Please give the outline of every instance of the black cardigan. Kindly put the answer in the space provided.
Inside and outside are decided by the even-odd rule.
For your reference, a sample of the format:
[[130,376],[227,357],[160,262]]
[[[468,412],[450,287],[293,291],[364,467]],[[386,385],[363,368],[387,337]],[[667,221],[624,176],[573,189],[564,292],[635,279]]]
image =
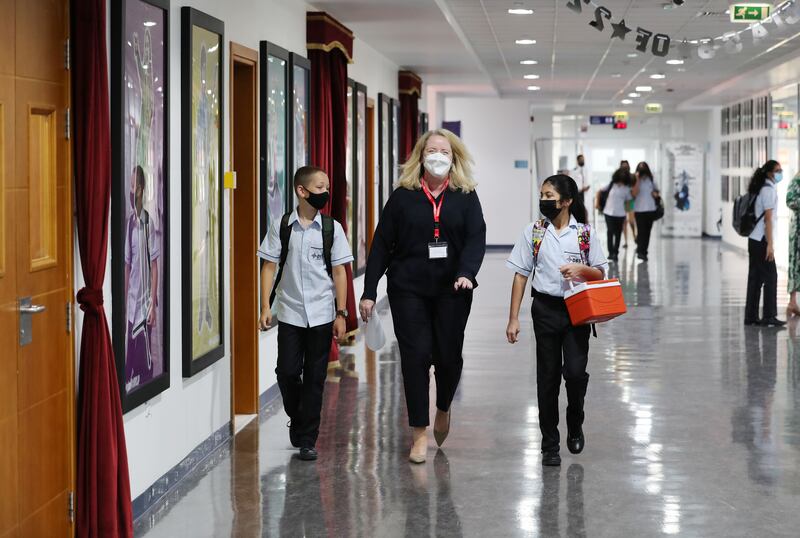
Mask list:
[[383,210],[373,240],[366,269],[364,293],[362,299],[376,300],[378,283],[383,274],[387,273],[389,293],[408,293],[430,297],[445,293],[453,293],[454,282],[461,277],[467,277],[477,287],[476,277],[485,255],[486,227],[477,193],[447,190],[436,199],[437,204],[444,195],[440,218],[440,240],[448,243],[448,255],[446,259],[429,259],[428,244],[434,241],[434,228],[433,207],[423,191],[399,188],[392,193]]

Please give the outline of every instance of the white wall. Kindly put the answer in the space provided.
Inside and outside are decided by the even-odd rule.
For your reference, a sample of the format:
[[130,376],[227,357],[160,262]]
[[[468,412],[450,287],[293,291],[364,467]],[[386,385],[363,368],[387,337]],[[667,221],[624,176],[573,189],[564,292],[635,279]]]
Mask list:
[[532,189],[530,168],[514,169],[514,160],[530,160],[530,141],[529,106],[527,100],[452,97],[446,99],[444,121],[462,121],[462,137],[475,161],[475,176],[487,226],[487,245],[504,245],[513,244],[524,226],[531,221],[530,204]]
[[[230,307],[226,306],[225,321],[226,354],[220,361],[190,379],[182,377],[181,338],[170,338],[170,388],[143,405],[127,413],[124,418],[132,494],[135,498],[179,462],[192,450],[230,420]],[[170,183],[170,266],[170,333],[180,336],[182,323],[180,278],[181,274],[181,128],[180,46],[181,26],[180,7],[188,5],[224,21],[226,43],[234,42],[258,50],[260,41],[267,40],[293,52],[306,56],[306,11],[316,9],[296,0],[238,0],[234,5],[211,0],[193,0],[171,5],[170,36]],[[374,99],[380,91],[397,98],[397,66],[357,38],[354,47],[354,62],[348,69],[351,77],[368,86],[368,95]],[[260,393],[275,384],[275,367],[277,352],[277,334],[275,330],[259,335]],[[227,306],[230,302],[229,192],[223,199],[225,284],[224,295]],[[224,72],[225,101],[224,168],[229,169],[230,151],[227,127],[229,123],[229,48],[226,48]],[[76,254],[76,290],[83,285]],[[106,297],[111,297],[109,269],[103,291]],[[356,297],[360,297],[364,283],[362,277],[355,283]],[[105,304],[110,322],[113,308],[113,297]],[[80,334],[82,318],[79,314],[76,334]]]

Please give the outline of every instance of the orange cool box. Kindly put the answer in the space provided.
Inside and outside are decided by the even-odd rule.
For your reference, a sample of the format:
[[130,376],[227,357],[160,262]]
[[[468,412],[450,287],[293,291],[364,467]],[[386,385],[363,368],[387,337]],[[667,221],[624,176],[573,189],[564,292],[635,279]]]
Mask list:
[[626,307],[621,286],[618,279],[591,281],[576,285],[569,290],[565,292],[565,300],[572,325],[581,325],[604,322],[626,313]]

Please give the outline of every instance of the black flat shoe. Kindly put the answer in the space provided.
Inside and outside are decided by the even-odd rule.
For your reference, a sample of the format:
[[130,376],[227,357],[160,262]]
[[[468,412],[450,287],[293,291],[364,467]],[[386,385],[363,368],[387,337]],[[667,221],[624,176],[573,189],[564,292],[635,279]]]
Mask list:
[[784,327],[786,324],[786,322],[773,317],[774,318],[763,319],[760,323],[761,326],[768,327]]
[[317,460],[318,454],[314,447],[302,447],[299,452],[299,459],[305,461],[312,461]]
[[558,452],[544,452],[542,455],[542,466],[561,466],[561,460],[560,456]]
[[761,321],[759,320],[745,320],[744,323],[745,326],[757,326],[761,324]]
[[289,430],[289,436],[291,445],[296,448],[300,448],[300,443],[296,436],[296,432],[295,431],[291,420],[287,423],[287,427]]
[[579,454],[583,451],[585,444],[585,437],[582,429],[579,429],[576,436],[568,434],[567,441],[567,447],[571,454]]

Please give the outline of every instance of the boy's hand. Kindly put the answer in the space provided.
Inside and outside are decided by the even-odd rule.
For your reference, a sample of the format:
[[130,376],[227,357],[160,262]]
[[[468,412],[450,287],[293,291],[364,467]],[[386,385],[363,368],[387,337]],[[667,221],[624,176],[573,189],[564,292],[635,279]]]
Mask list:
[[333,327],[333,335],[336,340],[339,341],[345,336],[346,332],[346,319],[340,316],[337,316],[334,322]]
[[456,291],[463,290],[473,290],[473,284],[471,280],[465,277],[459,277],[454,284],[454,288]]
[[572,263],[561,266],[559,269],[564,279],[573,280],[582,276],[585,267],[583,264],[573,263]]
[[360,300],[359,308],[362,320],[366,323],[372,316],[375,305],[374,301],[366,299]]
[[514,344],[518,341],[518,337],[520,330],[520,324],[518,319],[513,319],[508,322],[506,333],[507,339],[510,344]]
[[262,309],[261,315],[259,321],[259,328],[261,331],[265,331],[269,328],[272,323],[272,313],[270,307],[266,307]]
[[148,312],[147,321],[147,325],[152,326],[155,324],[156,320],[156,306],[154,302],[150,307]]

